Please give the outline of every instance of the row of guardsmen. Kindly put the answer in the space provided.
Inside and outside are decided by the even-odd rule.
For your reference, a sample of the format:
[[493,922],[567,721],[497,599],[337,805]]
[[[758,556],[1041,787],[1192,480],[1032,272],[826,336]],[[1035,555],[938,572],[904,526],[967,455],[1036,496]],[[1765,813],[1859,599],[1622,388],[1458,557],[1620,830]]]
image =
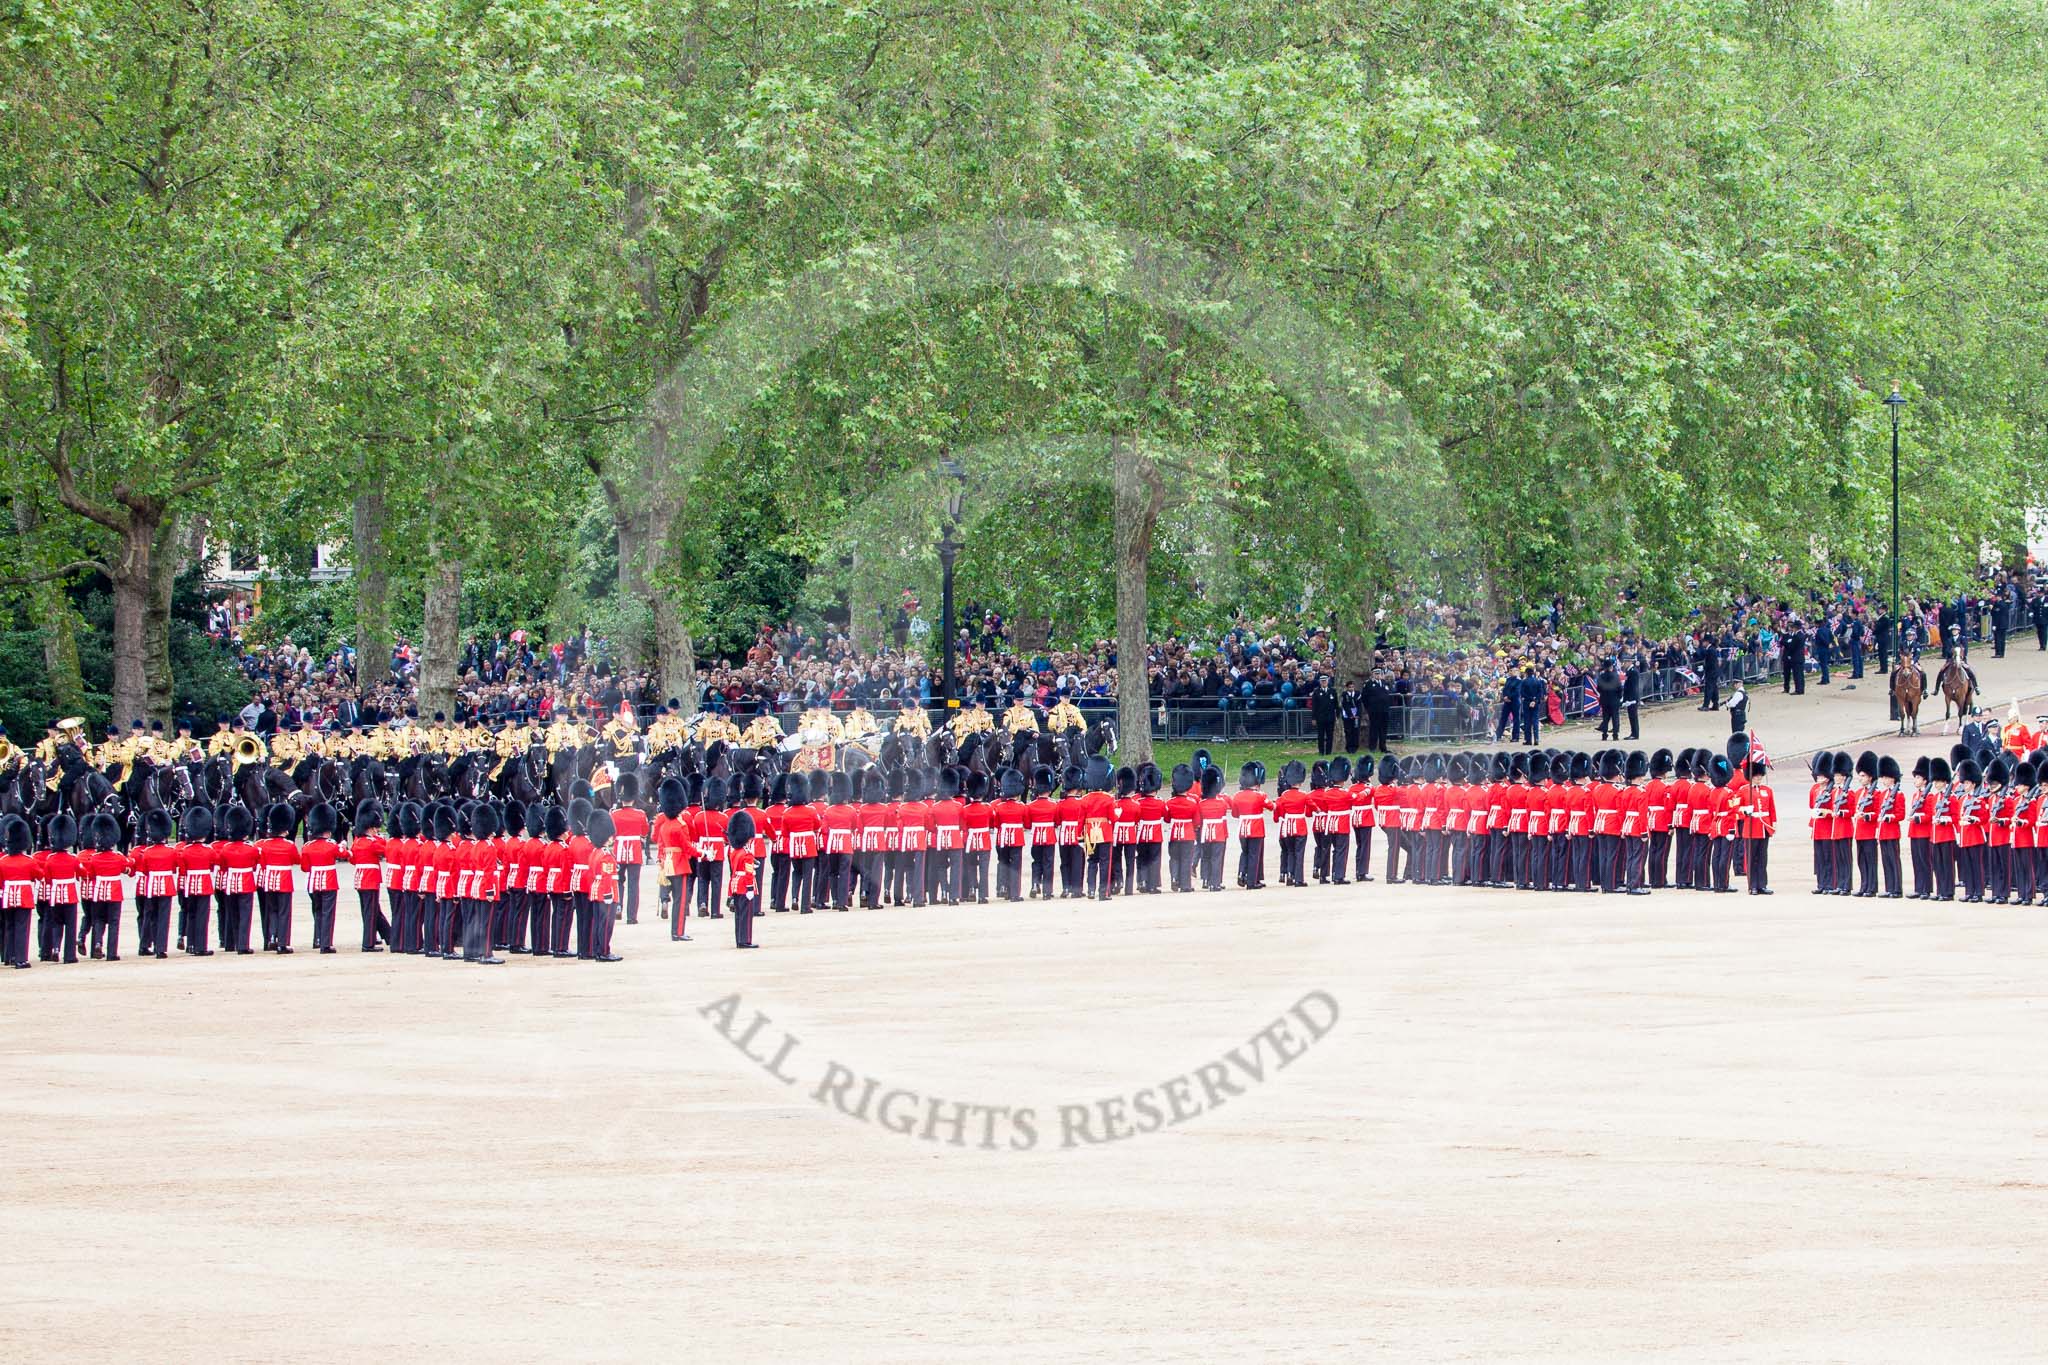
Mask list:
[[[1866,751],[1852,761],[1848,752],[1819,751],[1812,756],[1808,803],[1816,883],[1821,894],[1991,903],[2048,904],[2048,754],[2038,749],[2026,755],[1958,744],[1947,757],[1919,756],[1903,785],[1897,760]],[[1902,842],[1910,853],[1912,892],[1903,890]]]
[[[354,885],[361,922],[361,949],[477,963],[503,963],[497,952],[615,962],[611,939],[625,884],[635,884],[647,820],[637,809],[613,813],[580,796],[564,807],[503,801],[399,803],[384,817],[372,802],[358,810],[350,832],[338,831],[335,808],[318,802],[300,820],[289,805],[272,805],[258,823],[243,806],[190,807],[176,826],[163,810],[146,814],[138,841],[124,853],[118,823],[108,814],[52,816],[38,841],[29,822],[16,814],[0,819],[0,940],[6,966],[28,968],[31,916],[36,919],[36,953],[42,962],[119,961],[123,910],[132,898],[137,952],[164,959],[172,946],[195,956],[213,956],[212,942],[237,955],[253,954],[257,928],[264,951],[293,953],[293,896],[303,887],[311,904],[314,949],[335,953],[337,903],[344,871]],[[619,829],[641,831],[637,843]]]
[[0,831],[0,904],[9,963],[27,966],[27,912],[41,907],[43,958],[75,961],[80,906],[89,954],[118,958],[120,908],[133,884],[141,952],[164,957],[174,922],[179,949],[207,955],[209,900],[223,945],[251,953],[252,899],[268,951],[291,952],[291,898],[299,875],[313,903],[315,948],[331,953],[340,868],[350,869],[362,919],[362,948],[495,963],[498,951],[610,961],[614,919],[637,922],[640,867],[652,853],[673,938],[687,938],[687,915],[734,916],[736,943],[746,948],[764,904],[777,911],[1065,897],[1223,889],[1227,845],[1237,842],[1236,885],[1263,888],[1268,830],[1278,838],[1280,885],[1370,881],[1374,830],[1384,834],[1388,882],[1638,893],[1667,886],[1728,892],[1731,873],[1768,895],[1767,854],[1777,817],[1762,755],[1737,736],[1731,752],[1436,754],[1351,767],[1347,759],[1285,766],[1270,797],[1262,763],[1244,763],[1234,793],[1206,754],[1173,770],[1168,784],[1153,764],[1114,770],[1101,758],[1062,771],[907,769],[663,780],[651,822],[639,810],[635,775],[621,774],[607,808],[580,794],[565,807],[504,801],[400,803],[385,817],[366,804],[347,839],[336,841],[333,808],[315,804],[297,832],[290,807],[270,807],[258,841],[241,806],[212,810],[193,807],[175,839],[167,815],[153,812],[136,847],[123,854],[112,817],[90,816],[82,832],[52,819],[39,852],[27,821],[11,816]]

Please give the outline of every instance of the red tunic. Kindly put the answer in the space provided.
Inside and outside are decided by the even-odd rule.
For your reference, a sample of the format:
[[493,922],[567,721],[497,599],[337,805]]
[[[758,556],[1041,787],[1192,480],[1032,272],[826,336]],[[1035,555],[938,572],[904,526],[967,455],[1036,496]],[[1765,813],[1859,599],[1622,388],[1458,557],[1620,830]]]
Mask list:
[[255,889],[255,870],[257,862],[257,852],[255,846],[244,841],[217,842],[214,846],[218,890],[231,895],[248,894]]
[[1264,839],[1265,835],[1266,815],[1269,808],[1268,800],[1261,791],[1255,789],[1237,791],[1229,799],[1230,812],[1235,818],[1238,836],[1242,840]]
[[298,866],[297,847],[289,838],[267,838],[256,843],[256,888],[261,891],[289,893],[295,888],[294,875]]
[[33,908],[37,899],[37,883],[41,879],[42,867],[39,859],[32,854],[13,855],[0,855],[0,908],[11,910],[24,910]]
[[618,865],[636,867],[644,864],[650,824],[647,815],[637,808],[625,807],[612,812],[614,838],[612,849]]
[[308,892],[338,891],[338,873],[339,847],[332,839],[320,838],[309,841],[299,849],[298,866],[306,875],[305,885]]
[[387,853],[387,839],[382,835],[372,830],[350,840],[342,849],[341,858],[351,865],[353,885],[360,891],[382,889],[384,882],[384,863]]
[[81,858],[86,900],[96,902],[119,903],[126,897],[122,875],[132,869],[130,859],[119,851],[104,850],[85,853]]
[[789,856],[796,859],[814,858],[821,850],[821,836],[822,822],[818,809],[807,804],[789,807],[780,826]]
[[[78,855],[70,851],[52,850],[39,855],[40,879],[44,885],[44,895],[49,904],[65,906],[76,905],[81,901],[80,877],[84,867]],[[206,845],[186,845],[188,849],[208,851]]]
[[183,861],[179,847],[167,844],[142,845],[134,850],[131,860],[136,875],[135,894],[137,898],[167,898],[176,894]]

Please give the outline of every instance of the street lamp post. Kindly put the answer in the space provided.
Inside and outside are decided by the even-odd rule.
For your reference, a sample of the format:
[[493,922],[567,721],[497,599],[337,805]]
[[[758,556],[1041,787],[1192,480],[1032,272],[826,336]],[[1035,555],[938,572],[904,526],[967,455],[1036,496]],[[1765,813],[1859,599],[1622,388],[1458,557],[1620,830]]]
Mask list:
[[953,481],[945,501],[945,525],[938,547],[942,568],[942,707],[957,708],[956,637],[953,586],[955,560],[962,545],[956,537],[964,501],[965,471],[955,459],[947,458],[941,462],[942,471]]
[[1898,643],[1903,644],[1902,599],[1900,595],[1899,504],[1899,437],[1902,411],[1906,402],[1896,381],[1891,394],[1883,400],[1890,412],[1892,441],[1891,496],[1891,538],[1892,582],[1891,609]]

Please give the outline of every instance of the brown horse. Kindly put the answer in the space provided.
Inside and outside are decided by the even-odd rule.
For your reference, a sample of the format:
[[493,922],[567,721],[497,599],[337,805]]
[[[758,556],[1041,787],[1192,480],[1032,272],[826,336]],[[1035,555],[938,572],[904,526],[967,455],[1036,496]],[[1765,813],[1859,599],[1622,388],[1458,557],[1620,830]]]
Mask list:
[[1890,681],[1891,694],[1899,719],[1899,734],[1918,734],[1918,714],[1923,698],[1925,681],[1917,665],[1902,658],[1893,669]]
[[1961,720],[1975,714],[1974,685],[1967,669],[1955,658],[1951,657],[1944,664],[1937,678],[1937,686],[1944,698],[1944,721],[1948,721],[1951,706],[1953,706],[1958,729]]

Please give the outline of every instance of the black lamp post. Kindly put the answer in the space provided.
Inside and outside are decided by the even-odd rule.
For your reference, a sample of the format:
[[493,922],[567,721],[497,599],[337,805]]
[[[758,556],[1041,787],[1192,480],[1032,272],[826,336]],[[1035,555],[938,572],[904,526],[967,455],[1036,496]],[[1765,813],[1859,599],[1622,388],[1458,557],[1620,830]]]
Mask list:
[[964,501],[965,471],[955,459],[947,458],[941,461],[941,469],[952,482],[945,499],[945,524],[938,547],[942,568],[942,705],[950,709],[958,706],[956,666],[956,629],[954,617],[953,579],[955,560],[963,544],[956,538]]
[[1899,524],[1899,437],[1902,411],[1906,402],[1896,381],[1893,390],[1883,401],[1890,411],[1892,440],[1891,499],[1891,534],[1892,580],[1891,610],[1899,643],[1903,644],[1902,599],[1900,595]]

